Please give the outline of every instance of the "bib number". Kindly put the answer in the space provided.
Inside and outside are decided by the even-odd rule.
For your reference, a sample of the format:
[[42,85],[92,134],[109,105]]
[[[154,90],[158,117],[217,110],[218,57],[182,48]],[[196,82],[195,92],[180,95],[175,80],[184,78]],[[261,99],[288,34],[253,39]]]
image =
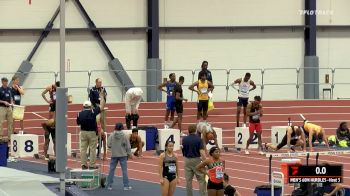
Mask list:
[[53,94],[53,100],[56,100],[56,94]]
[[202,88],[201,91],[202,94],[206,94],[207,92],[207,88]]
[[254,120],[258,120],[260,116],[260,115],[257,114],[257,115],[252,116],[253,121]]
[[168,166],[169,170],[169,173],[176,173],[176,165],[172,165]]
[[224,173],[221,168],[218,168],[216,171],[216,178],[218,179],[222,179],[224,175]]
[[22,98],[18,95],[14,95],[14,100],[16,101],[20,101],[21,99]]

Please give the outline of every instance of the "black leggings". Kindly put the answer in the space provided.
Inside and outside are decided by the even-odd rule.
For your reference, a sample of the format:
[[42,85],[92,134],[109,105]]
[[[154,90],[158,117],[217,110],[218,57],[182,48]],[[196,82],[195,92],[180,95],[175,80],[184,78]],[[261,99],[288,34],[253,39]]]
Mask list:
[[[287,146],[287,133],[286,133],[282,140],[277,146],[277,150],[278,150],[285,146],[286,144]],[[296,145],[298,140],[299,139],[291,139],[290,144],[292,145]]]

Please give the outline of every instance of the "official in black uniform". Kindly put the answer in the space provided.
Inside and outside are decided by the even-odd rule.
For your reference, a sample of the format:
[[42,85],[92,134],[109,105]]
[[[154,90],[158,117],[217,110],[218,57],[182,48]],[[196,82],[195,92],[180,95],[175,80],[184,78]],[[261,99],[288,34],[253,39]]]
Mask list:
[[0,140],[2,140],[3,134],[3,130],[2,125],[4,120],[7,120],[7,125],[8,127],[7,131],[8,137],[8,139],[9,141],[13,132],[13,117],[11,104],[13,104],[13,100],[10,87],[8,87],[8,79],[4,77],[4,78],[1,79],[2,85],[0,88]]
[[96,157],[97,139],[98,141],[97,132],[97,127],[96,116],[101,113],[104,109],[105,102],[103,90],[99,95],[100,95],[101,99],[100,106],[98,107],[92,108],[92,105],[90,101],[85,101],[83,105],[84,109],[78,114],[77,119],[77,124],[80,125],[81,129],[80,138],[81,148],[80,146],[81,154],[81,161],[82,169],[86,169],[88,168],[87,163],[87,149],[89,146],[90,152],[90,163],[89,168],[91,169],[95,169],[97,168],[95,164],[96,162]]

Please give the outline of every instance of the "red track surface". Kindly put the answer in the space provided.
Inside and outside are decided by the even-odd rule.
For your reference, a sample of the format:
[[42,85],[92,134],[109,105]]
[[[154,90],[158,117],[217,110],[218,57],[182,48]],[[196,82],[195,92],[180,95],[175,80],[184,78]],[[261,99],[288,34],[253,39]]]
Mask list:
[[[264,131],[263,136],[264,142],[270,142],[270,130],[271,126],[282,126],[287,124],[288,117],[291,117],[292,121],[298,124],[302,123],[298,113],[303,113],[306,118],[322,126],[326,129],[328,135],[333,134],[341,121],[345,121],[349,122],[350,105],[350,101],[332,101],[315,100],[311,101],[267,101],[263,102],[264,110],[264,116],[262,119]],[[268,180],[268,159],[253,152],[250,156],[242,153],[223,153],[223,157],[226,161],[226,171],[231,177],[231,183],[236,186],[243,195],[253,195],[253,190],[257,185],[266,184]],[[209,113],[209,120],[214,126],[223,128],[223,144],[232,148],[234,141],[235,114],[236,112],[235,102],[219,102],[215,104],[215,110]],[[144,180],[159,183],[158,166],[158,160],[153,152],[146,152],[143,158],[129,161],[129,176],[134,179]],[[164,120],[164,103],[143,103],[140,107],[140,125],[154,125],[162,128]],[[30,106],[26,108],[25,119],[25,131],[28,133],[43,134],[39,124],[48,116],[47,106]],[[115,122],[124,122],[124,104],[108,104],[107,121],[109,133],[113,130]],[[77,135],[79,131],[76,127],[75,119],[77,112],[81,110],[81,105],[70,105],[69,108],[68,118],[69,132],[72,133],[72,149],[78,149],[78,139]],[[320,161],[327,161],[330,163],[344,164],[344,185],[350,185],[350,156],[340,155],[342,156],[328,156],[320,157]],[[184,112],[185,116],[184,121],[185,126],[196,122],[196,116],[195,103],[186,103]],[[273,171],[280,171],[280,163],[279,159],[273,159]],[[70,167],[80,167],[80,163],[70,158],[67,165]],[[184,171],[181,169],[181,181],[180,186],[185,186],[184,175]],[[183,159],[180,154],[180,169],[183,168]],[[108,162],[105,162],[104,172],[108,172]],[[315,158],[311,156],[310,163],[315,163]],[[287,185],[286,192],[292,189]],[[120,177],[120,170],[116,173]],[[41,144],[44,138],[40,137]],[[197,183],[194,183],[196,188],[198,187]]]

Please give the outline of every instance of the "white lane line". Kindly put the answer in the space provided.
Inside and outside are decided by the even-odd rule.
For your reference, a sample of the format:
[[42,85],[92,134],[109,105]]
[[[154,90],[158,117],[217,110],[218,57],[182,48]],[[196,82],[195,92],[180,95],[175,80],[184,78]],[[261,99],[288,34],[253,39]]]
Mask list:
[[30,112],[33,114],[37,116],[42,119],[47,120],[48,120],[48,119],[40,115],[35,112]]

